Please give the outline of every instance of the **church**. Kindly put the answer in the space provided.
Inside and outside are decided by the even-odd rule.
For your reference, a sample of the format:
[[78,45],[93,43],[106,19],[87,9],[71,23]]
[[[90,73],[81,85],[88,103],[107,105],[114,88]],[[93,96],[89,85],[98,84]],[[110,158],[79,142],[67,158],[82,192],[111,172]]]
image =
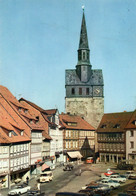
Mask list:
[[104,84],[102,70],[100,69],[92,69],[92,66],[90,62],[90,51],[88,41],[88,39],[87,32],[84,9],[83,12],[81,30],[80,34],[79,47],[77,52],[78,54],[78,61],[76,66],[75,69],[69,69],[65,71],[65,84],[66,92],[65,103],[65,107],[66,113],[68,113],[78,115],[82,117],[83,118],[94,127],[97,128],[100,122],[104,112]]

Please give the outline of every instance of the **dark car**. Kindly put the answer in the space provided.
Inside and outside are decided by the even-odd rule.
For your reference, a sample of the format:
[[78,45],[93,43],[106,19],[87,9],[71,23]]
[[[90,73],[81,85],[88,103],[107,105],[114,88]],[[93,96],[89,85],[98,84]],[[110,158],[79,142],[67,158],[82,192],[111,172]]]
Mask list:
[[126,163],[126,161],[121,161],[123,162],[119,162],[117,165],[117,169],[122,170],[133,170],[134,166],[131,164]]
[[94,194],[95,194],[93,190],[85,189],[83,190],[81,190],[78,192],[86,195],[89,196],[94,196]]
[[27,196],[45,196],[45,193],[42,192],[42,194],[40,190],[36,189],[32,189],[27,192]]
[[87,196],[87,195],[83,193],[79,193],[67,192],[60,192],[56,193],[56,196]]
[[66,166],[62,169],[65,171],[69,171],[73,170],[74,166],[72,164],[69,164],[65,165]]

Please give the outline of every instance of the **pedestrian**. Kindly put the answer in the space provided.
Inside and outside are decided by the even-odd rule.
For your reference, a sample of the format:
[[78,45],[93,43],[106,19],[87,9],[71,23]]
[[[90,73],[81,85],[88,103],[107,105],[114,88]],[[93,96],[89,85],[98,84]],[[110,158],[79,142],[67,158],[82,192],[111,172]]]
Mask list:
[[29,183],[29,177],[27,175],[26,180],[27,186]]
[[37,188],[40,192],[41,190],[40,183],[37,183]]

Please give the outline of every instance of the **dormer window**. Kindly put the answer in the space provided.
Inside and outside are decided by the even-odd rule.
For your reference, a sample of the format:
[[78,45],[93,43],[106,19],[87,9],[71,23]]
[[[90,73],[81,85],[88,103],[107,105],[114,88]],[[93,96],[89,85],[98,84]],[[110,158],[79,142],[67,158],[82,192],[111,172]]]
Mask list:
[[24,130],[21,130],[21,136],[25,135],[24,134]]
[[66,124],[69,126],[77,126],[77,122],[67,122]]
[[18,111],[21,112],[21,107],[20,108],[19,106]]
[[27,115],[28,111],[26,108],[24,111]]
[[9,137],[13,136],[11,135],[17,136],[17,135],[13,130],[9,132]]
[[120,126],[121,125],[117,124],[112,128],[120,128]]
[[135,125],[136,125],[136,121],[135,119],[132,123]]
[[9,135],[10,138],[12,136],[12,132],[10,130]]
[[33,124],[33,120],[28,121],[31,123],[29,124]]
[[99,128],[106,128],[106,125],[104,124]]

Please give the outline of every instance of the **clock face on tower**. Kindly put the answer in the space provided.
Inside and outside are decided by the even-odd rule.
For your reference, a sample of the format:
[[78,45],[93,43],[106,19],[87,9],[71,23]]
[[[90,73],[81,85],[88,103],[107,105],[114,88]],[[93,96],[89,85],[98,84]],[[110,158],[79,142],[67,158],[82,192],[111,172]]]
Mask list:
[[94,86],[93,89],[93,96],[102,96],[102,87],[100,86]]

